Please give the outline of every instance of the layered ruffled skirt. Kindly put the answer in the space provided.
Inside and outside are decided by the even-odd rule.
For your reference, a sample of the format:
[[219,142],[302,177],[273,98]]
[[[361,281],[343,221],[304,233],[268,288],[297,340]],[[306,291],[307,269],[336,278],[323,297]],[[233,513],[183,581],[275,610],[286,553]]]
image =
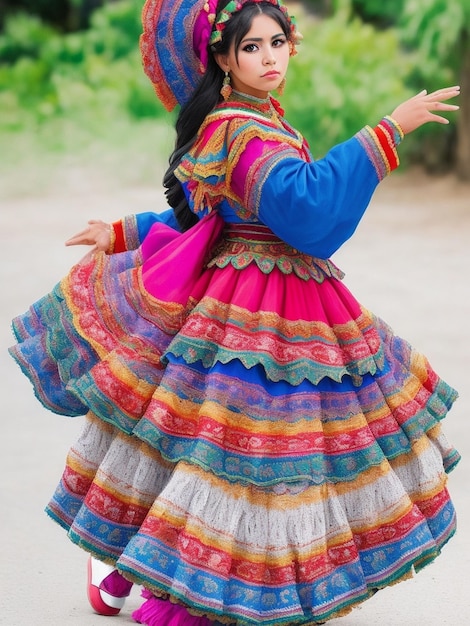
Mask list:
[[457,395],[433,370],[426,359],[351,296],[334,264],[297,253],[261,226],[239,225],[226,229],[214,212],[183,236],[162,225],[155,225],[140,250],[109,256],[99,254],[77,265],[53,291],[12,323],[18,342],[10,352],[33,383],[38,398],[50,410],[67,415],[87,414],[84,430],[67,457],[66,470],[46,511],[67,530],[71,539],[97,557],[116,564],[122,574],[161,596],[172,598],[213,619],[241,624],[306,624],[340,615],[379,589],[404,578],[434,559],[455,530],[455,514],[446,486],[446,476],[460,458],[441,433],[441,422]]

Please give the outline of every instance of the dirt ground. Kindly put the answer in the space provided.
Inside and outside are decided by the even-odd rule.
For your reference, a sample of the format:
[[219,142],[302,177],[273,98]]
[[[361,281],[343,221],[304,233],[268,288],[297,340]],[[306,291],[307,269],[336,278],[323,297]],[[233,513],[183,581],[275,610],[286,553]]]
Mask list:
[[[160,188],[122,186],[118,181],[96,184],[83,171],[69,171],[51,188],[33,195],[31,190],[4,184],[9,191],[0,201],[1,274],[0,379],[3,402],[3,424],[0,442],[1,552],[0,585],[0,624],[7,626],[105,625],[106,619],[92,614],[85,595],[85,554],[68,541],[64,532],[46,518],[43,510],[61,475],[66,452],[81,428],[81,419],[68,419],[46,412],[35,400],[30,386],[5,351],[11,343],[10,320],[51,288],[83,251],[64,247],[63,241],[82,228],[89,217],[111,221],[127,214],[165,208]],[[470,506],[468,492],[470,433],[467,421],[470,411],[470,251],[470,187],[459,183],[452,177],[429,177],[418,171],[403,176],[396,173],[380,187],[355,235],[333,258],[346,273],[345,282],[362,303],[385,319],[398,332],[426,354],[437,371],[461,393],[444,426],[448,437],[458,447],[464,458],[448,482],[459,516],[459,531],[438,560],[413,579],[381,592],[345,618],[331,621],[331,626],[460,626],[468,621],[470,610],[468,579],[470,568]],[[126,608],[112,624],[131,624],[130,611],[139,604],[138,590],[134,591]]]

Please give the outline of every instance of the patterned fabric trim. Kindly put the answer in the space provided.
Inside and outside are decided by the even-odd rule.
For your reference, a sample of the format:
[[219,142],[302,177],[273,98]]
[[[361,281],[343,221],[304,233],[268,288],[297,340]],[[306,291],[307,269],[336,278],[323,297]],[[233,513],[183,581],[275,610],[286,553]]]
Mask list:
[[399,166],[399,158],[396,148],[402,140],[404,136],[402,129],[396,121],[388,115],[374,128],[367,126],[357,133],[356,137],[360,142],[364,148],[377,173],[379,181],[383,180],[390,173]]
[[[309,321],[289,321],[272,312],[261,311],[255,319],[243,309],[232,304],[227,304],[205,297],[193,310],[185,325],[172,342],[163,360],[167,359],[169,353],[178,358],[183,358],[186,363],[201,363],[204,368],[209,368],[216,363],[228,364],[235,360],[240,362],[248,369],[261,365],[270,381],[285,381],[295,386],[307,380],[317,385],[324,377],[339,382],[346,375],[358,386],[362,383],[362,377],[368,373],[374,374],[385,365],[383,348],[377,335],[373,319],[366,310],[356,319],[343,324],[336,324],[334,328],[323,322]],[[253,336],[260,337],[255,349],[253,345]],[[219,337],[223,333],[223,343]]]
[[137,249],[141,244],[138,233],[137,219],[135,215],[129,215],[116,222],[111,224],[113,231],[114,237],[111,238],[114,239],[112,247],[108,253],[118,253]]
[[116,234],[116,230],[114,226],[114,224],[111,224],[109,232],[110,237],[110,241],[107,251],[106,249],[106,254],[110,255],[114,253],[116,248],[116,241],[117,237]]
[[260,202],[264,184],[268,178],[273,169],[282,161],[289,158],[300,158],[298,150],[293,149],[280,151],[278,146],[274,146],[271,150],[267,150],[255,161],[249,169],[246,175],[246,183],[244,187],[244,192],[243,204],[248,207],[254,215],[259,216]]
[[[378,589],[403,579],[436,557],[455,530],[455,513],[446,490],[413,504],[405,497],[397,498],[399,486],[394,482],[392,473],[384,469],[384,475],[369,486],[357,483],[354,501],[363,504],[355,507],[350,496],[339,496],[326,489],[312,489],[298,497],[295,508],[288,507],[292,499],[284,496],[287,508],[265,508],[257,502],[258,492],[236,488],[235,495],[228,493],[221,482],[210,475],[181,464],[175,472],[168,489],[156,500],[138,534],[130,543],[116,566],[133,580],[145,580],[145,586],[159,594],[167,592],[209,614],[229,616],[241,624],[311,624],[340,615]],[[364,514],[372,505],[376,514],[373,526]],[[420,511],[426,509],[430,524]],[[385,497],[378,501],[377,491]],[[349,526],[348,517],[355,518]],[[158,555],[157,568],[154,555]]]
[[[354,392],[330,391],[325,394],[327,385],[318,393],[307,384],[295,392],[295,401],[276,399],[271,413],[268,393],[258,393],[256,384],[244,380],[233,405],[229,398],[234,379],[228,375],[212,376],[210,383],[195,387],[191,383],[199,383],[204,375],[189,375],[189,367],[182,378],[183,366],[170,366],[169,375],[165,377],[163,386],[154,395],[144,416],[134,431],[135,435],[161,451],[162,455],[170,462],[187,461],[228,480],[231,486],[236,482],[272,489],[278,495],[300,493],[313,484],[322,485],[335,484],[335,493],[347,495],[352,489],[352,480],[358,480],[364,486],[375,481],[386,455],[386,465],[393,464],[395,472],[406,482],[407,466],[417,454],[430,467],[439,459],[439,478],[436,484],[426,483],[420,487],[432,496],[439,489],[444,478],[443,465],[446,472],[450,472],[460,459],[458,452],[447,443],[438,423],[446,414],[455,398],[451,390],[440,384],[423,401],[430,400],[430,410],[418,404],[423,396],[410,376],[406,381],[406,390],[400,399],[410,407],[407,415],[398,422],[385,400],[396,401],[396,394],[391,394],[384,400],[381,390],[393,380],[393,371],[378,375],[378,384],[367,379],[358,394],[368,403],[362,408],[358,404]],[[269,400],[260,416],[254,415],[257,409],[249,400],[263,395]],[[284,424],[278,419],[282,402],[290,412],[292,423]],[[415,498],[416,485],[410,484],[408,488]],[[192,403],[187,392],[192,391],[197,401]],[[207,397],[203,397],[204,386],[210,389]],[[257,500],[261,506],[262,499],[260,495]],[[329,459],[325,466],[325,453]]]
[[388,125],[393,134],[394,141],[396,146],[398,146],[404,138],[405,135],[403,130],[399,123],[395,119],[390,116],[385,116],[383,119],[383,123]]
[[300,278],[306,281],[312,279],[321,284],[326,277],[335,278],[342,281],[344,274],[331,260],[324,260],[301,253],[276,237],[267,227],[259,225],[241,225],[233,224],[230,229],[225,232],[224,239],[216,250],[214,256],[208,264],[208,268],[215,266],[223,268],[230,264],[236,269],[241,270],[253,263],[265,274],[271,273],[276,267],[285,275],[294,273]]
[[204,69],[194,50],[192,39],[188,34],[193,32],[195,23],[204,3],[191,0],[147,0],[144,5],[142,13],[143,32],[140,39],[140,47],[143,63],[144,71],[151,80],[157,96],[169,112],[178,104],[185,104],[195,89]]
[[[255,189],[258,195],[260,191],[258,186],[265,179],[267,163],[270,170],[282,159],[296,157],[305,159],[308,149],[301,135],[277,117],[272,118],[246,106],[238,106],[230,102],[230,106],[222,105],[209,115],[201,128],[198,141],[176,170],[175,175],[181,183],[187,183],[195,213],[210,210],[226,199],[242,219],[249,219],[253,215],[248,208],[257,204],[248,198]],[[253,139],[258,139],[275,145],[264,155],[253,155],[253,164],[250,171],[248,184],[244,186],[245,198],[238,196],[233,189],[232,175],[240,159]],[[259,173],[261,167],[263,173],[261,177]]]

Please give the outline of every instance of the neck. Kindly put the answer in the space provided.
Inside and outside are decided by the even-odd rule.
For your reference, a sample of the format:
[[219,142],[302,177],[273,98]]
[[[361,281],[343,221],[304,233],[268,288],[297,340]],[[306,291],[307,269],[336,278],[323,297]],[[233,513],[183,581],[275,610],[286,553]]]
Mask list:
[[277,101],[272,98],[268,92],[266,98],[259,98],[255,96],[234,90],[233,90],[228,102],[239,103],[253,110],[255,110],[262,115],[277,123],[282,124],[280,118],[283,118],[284,112]]
[[260,103],[269,102],[270,100],[270,95],[267,91],[265,97],[261,98],[253,95],[241,92],[234,89],[232,92],[233,95],[246,99],[246,100],[251,101],[255,103]]

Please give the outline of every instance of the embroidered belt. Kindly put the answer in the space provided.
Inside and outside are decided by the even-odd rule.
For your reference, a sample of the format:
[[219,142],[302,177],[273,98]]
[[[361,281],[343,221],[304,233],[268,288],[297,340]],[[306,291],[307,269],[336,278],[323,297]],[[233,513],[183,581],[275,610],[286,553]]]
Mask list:
[[284,275],[294,273],[303,280],[313,279],[320,283],[327,277],[342,280],[344,273],[330,260],[320,259],[301,252],[281,240],[267,227],[263,225],[242,223],[244,224],[230,224],[223,232],[222,240],[214,251],[214,255],[208,263],[208,267],[216,266],[222,269],[230,264],[236,269],[244,269],[252,263],[256,264],[263,273],[270,274],[276,266]]

